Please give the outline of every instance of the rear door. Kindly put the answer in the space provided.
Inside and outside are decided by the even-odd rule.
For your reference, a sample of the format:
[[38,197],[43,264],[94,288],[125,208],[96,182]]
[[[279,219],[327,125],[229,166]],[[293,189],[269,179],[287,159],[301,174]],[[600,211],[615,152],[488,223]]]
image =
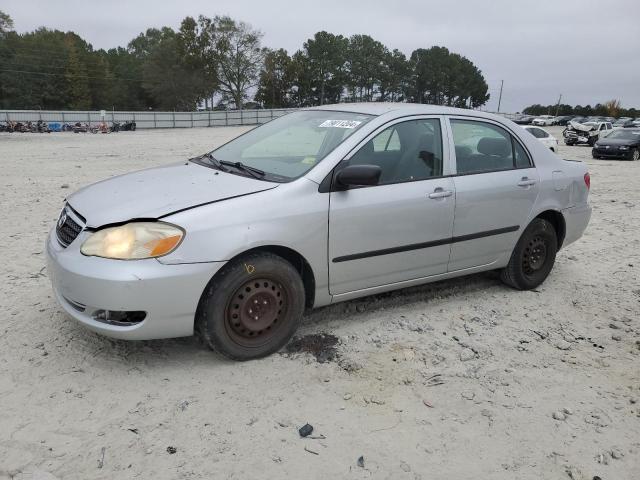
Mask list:
[[539,177],[529,155],[517,137],[495,122],[453,116],[449,121],[452,142],[454,143],[456,174],[453,178],[456,192],[456,202],[451,254],[448,270],[453,271],[492,264],[512,250],[523,229],[536,200],[539,189]]
[[360,164],[376,164],[383,170],[378,186],[354,188],[330,192],[329,235],[329,258],[330,292],[334,295],[445,273],[449,258],[455,200],[453,179],[449,177],[448,142],[442,142],[442,117],[420,117],[410,120],[403,120],[384,127],[370,136],[357,151],[342,162],[338,167]]

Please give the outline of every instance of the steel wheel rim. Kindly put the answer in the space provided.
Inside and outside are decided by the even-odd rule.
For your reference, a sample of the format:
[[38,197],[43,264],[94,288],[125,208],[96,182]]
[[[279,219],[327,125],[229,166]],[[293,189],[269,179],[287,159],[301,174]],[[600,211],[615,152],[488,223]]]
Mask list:
[[230,298],[226,306],[224,318],[226,331],[234,342],[242,346],[251,347],[258,347],[270,341],[286,322],[289,295],[286,288],[279,282],[270,278],[265,277],[248,280],[237,289]]
[[632,157],[634,161],[636,161],[640,160],[640,152],[639,150],[635,150],[633,153],[633,157]]
[[524,273],[527,275],[532,275],[542,269],[546,262],[548,251],[547,245],[544,239],[539,236],[537,236],[530,240],[524,250],[522,264]]

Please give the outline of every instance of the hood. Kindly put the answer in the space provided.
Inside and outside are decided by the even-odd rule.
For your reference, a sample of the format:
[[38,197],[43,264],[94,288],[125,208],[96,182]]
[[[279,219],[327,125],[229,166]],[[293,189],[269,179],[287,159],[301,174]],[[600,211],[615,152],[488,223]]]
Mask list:
[[574,130],[587,132],[595,129],[595,127],[587,125],[584,125],[580,123],[574,121],[570,121],[569,123],[570,125]]
[[67,202],[86,219],[88,227],[98,227],[109,224],[123,222],[134,219],[155,219],[189,208],[275,188],[279,184],[223,172],[191,162],[187,162],[148,169],[114,177],[85,187],[68,197]]

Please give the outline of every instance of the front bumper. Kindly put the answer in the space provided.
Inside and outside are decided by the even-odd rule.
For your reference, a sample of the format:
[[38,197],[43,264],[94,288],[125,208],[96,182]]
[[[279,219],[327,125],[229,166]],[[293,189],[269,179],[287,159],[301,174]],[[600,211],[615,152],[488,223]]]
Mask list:
[[631,159],[633,152],[631,149],[625,150],[621,150],[617,148],[603,149],[605,148],[592,148],[592,155],[594,158],[597,157],[619,159]]
[[[66,312],[91,330],[111,337],[130,340],[143,340],[193,335],[195,312],[202,293],[212,277],[226,262],[166,265],[154,259],[124,261],[85,256],[80,251],[80,247],[89,234],[83,232],[67,248],[63,248],[58,242],[54,231],[48,237],[46,246],[47,268],[56,298]],[[95,319],[94,314],[99,310],[124,311],[144,311],[146,315],[143,321],[131,326],[114,325]]]

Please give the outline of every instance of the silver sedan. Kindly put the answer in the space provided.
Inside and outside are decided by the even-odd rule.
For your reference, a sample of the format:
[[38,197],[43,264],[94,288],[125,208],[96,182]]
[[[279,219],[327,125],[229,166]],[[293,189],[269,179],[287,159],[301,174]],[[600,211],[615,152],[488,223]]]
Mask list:
[[501,117],[476,111],[424,105],[372,103],[331,105],[297,111],[254,129],[207,154],[186,161],[116,177],[92,185],[70,195],[47,242],[48,265],[56,297],[66,312],[93,331],[121,339],[147,339],[199,335],[214,349],[238,361],[264,356],[280,349],[295,332],[305,309],[415,285],[490,270],[499,270],[504,283],[518,289],[533,289],[545,280],[553,267],[557,251],[581,237],[592,213],[588,201],[590,179],[584,163],[560,159],[521,127]]

